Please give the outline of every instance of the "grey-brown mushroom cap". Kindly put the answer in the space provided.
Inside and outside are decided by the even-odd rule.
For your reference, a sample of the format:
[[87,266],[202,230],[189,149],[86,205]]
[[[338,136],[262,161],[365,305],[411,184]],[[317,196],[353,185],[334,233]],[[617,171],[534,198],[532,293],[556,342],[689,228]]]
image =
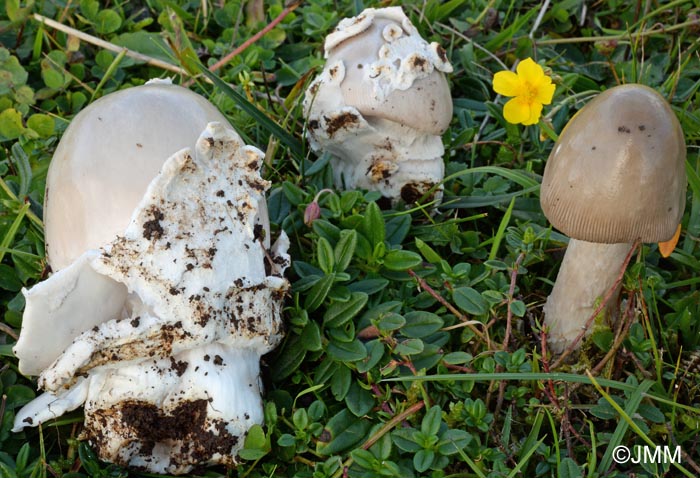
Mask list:
[[568,123],[554,146],[545,168],[540,197],[542,209],[553,226],[569,236],[583,241],[603,243],[628,243],[640,238],[644,242],[666,241],[674,234],[684,212],[687,180],[685,170],[686,149],[683,132],[675,115],[667,101],[654,90],[643,85],[627,84],[606,90],[591,101]]
[[[403,31],[392,19],[378,16],[367,29],[351,37],[332,47],[328,53],[327,64],[331,65],[340,59],[344,62],[345,76],[340,86],[346,104],[355,108],[369,121],[374,117],[390,120],[426,133],[441,135],[449,126],[453,113],[453,105],[449,85],[443,71],[452,71],[444,51],[437,43],[430,44],[430,59],[417,52],[400,60],[405,71],[415,72],[417,77],[408,89],[394,88],[386,97],[380,98],[364,78],[372,63],[382,59],[383,33],[387,27],[392,27],[403,36],[408,36],[412,33]],[[382,74],[380,66],[378,71],[371,73],[372,76]]]

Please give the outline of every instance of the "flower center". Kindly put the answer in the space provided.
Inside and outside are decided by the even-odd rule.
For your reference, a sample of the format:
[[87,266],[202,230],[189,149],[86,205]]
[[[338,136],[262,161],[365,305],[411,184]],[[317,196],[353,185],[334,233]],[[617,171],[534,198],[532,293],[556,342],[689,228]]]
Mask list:
[[523,81],[523,87],[522,98],[529,103],[533,103],[537,96],[537,86],[533,85],[528,81]]

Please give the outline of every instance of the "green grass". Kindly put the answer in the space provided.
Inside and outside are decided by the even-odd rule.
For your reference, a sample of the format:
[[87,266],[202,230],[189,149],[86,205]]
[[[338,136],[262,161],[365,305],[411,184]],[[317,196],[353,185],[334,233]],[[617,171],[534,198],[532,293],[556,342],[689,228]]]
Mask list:
[[[444,205],[432,215],[424,207],[380,209],[372,192],[333,192],[320,195],[321,216],[308,227],[303,212],[320,190],[333,187],[327,158],[318,159],[305,142],[301,103],[306,85],[323,64],[322,40],[342,17],[397,2],[311,0],[290,9],[281,22],[215,73],[199,74],[283,14],[284,2],[230,1],[61,2],[4,0],[0,18],[0,356],[0,477],[149,476],[100,462],[88,446],[78,441],[83,413],[78,410],[40,428],[10,433],[14,413],[36,395],[36,380],[19,375],[11,349],[20,329],[24,301],[20,291],[45,277],[42,208],[46,171],[56,144],[72,117],[95,98],[158,77],[172,76],[214,101],[246,139],[266,152],[270,218],[274,229],[284,228],[291,237],[293,265],[288,275],[293,287],[284,312],[289,331],[281,347],[264,359],[266,425],[251,430],[238,467],[200,469],[191,476],[350,478],[385,476],[448,478],[487,477],[671,477],[700,475],[700,182],[700,5],[695,1],[553,1],[545,11],[540,1],[402,1],[407,13],[424,37],[443,44],[455,69],[449,77],[454,103],[454,119],[444,136],[446,172]],[[644,244],[623,279],[625,334],[601,325],[576,358],[561,365],[541,348],[542,307],[555,279],[566,238],[550,228],[541,211],[538,196],[540,177],[553,143],[538,126],[511,126],[502,117],[503,100],[490,89],[492,74],[530,56],[549,69],[557,85],[553,102],[543,113],[555,133],[597,92],[620,83],[640,82],[668,97],[683,127],[688,148],[688,198],[680,244],[668,260],[660,257],[656,245]],[[681,447],[680,464],[615,464],[612,455],[617,445]],[[157,67],[78,39],[37,20],[34,13],[161,61]]]

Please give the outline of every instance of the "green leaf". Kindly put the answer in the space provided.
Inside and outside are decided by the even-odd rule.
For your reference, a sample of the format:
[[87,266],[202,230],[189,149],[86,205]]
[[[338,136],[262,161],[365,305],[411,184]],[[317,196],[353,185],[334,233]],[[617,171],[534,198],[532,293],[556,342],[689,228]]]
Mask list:
[[564,457],[559,464],[557,469],[559,478],[581,478],[583,475],[581,470],[579,466],[572,459],[568,457]]
[[377,323],[377,327],[382,331],[391,331],[399,329],[406,324],[406,319],[402,315],[395,313],[388,313],[380,318]]
[[91,21],[96,19],[99,9],[99,2],[95,0],[80,0],[80,11],[84,17]]
[[386,230],[385,239],[390,245],[397,246],[401,244],[410,231],[411,223],[411,217],[408,215],[401,215],[387,220],[385,230]]
[[374,250],[377,245],[384,243],[386,231],[384,219],[380,209],[376,202],[370,202],[367,206],[361,225],[361,231],[370,243],[370,247]]
[[327,354],[336,361],[345,362],[354,362],[362,360],[367,356],[367,351],[361,341],[357,339],[350,342],[343,342],[332,340],[328,343]]
[[8,94],[22,86],[27,82],[28,76],[27,72],[20,63],[17,57],[11,55],[7,49],[0,47],[0,96]]
[[419,339],[407,339],[397,344],[394,350],[396,354],[403,355],[411,355],[420,354],[424,349],[424,343]]
[[21,22],[25,20],[31,11],[35,1],[28,1],[26,7],[20,7],[20,0],[6,0],[5,4],[6,8],[6,12],[8,17],[11,22]]
[[451,352],[445,355],[443,359],[445,363],[454,365],[459,364],[470,362],[473,358],[471,354],[461,351],[457,351],[455,352]]
[[244,448],[240,450],[238,456],[245,460],[257,460],[265,456],[271,450],[270,443],[261,425],[255,423],[248,431],[244,444]]
[[[17,172],[17,175],[20,182],[18,194],[19,197],[23,197],[28,194],[33,175],[28,156],[20,144],[21,143],[14,143],[11,149],[11,157],[12,163]],[[10,241],[6,242],[4,240],[1,247],[10,247],[11,243]]]
[[403,271],[416,267],[422,263],[422,259],[420,255],[412,251],[400,250],[390,250],[384,257],[384,265],[387,269],[395,271]]
[[435,436],[439,432],[440,426],[442,422],[441,413],[441,409],[439,405],[434,405],[427,411],[421,423],[421,431],[424,435],[429,436]]
[[38,113],[30,116],[27,121],[27,126],[38,134],[41,138],[46,138],[50,136],[54,133],[55,124],[53,119],[51,116],[44,114]]
[[422,448],[419,444],[417,444],[413,438],[414,433],[416,430],[412,428],[401,428],[392,432],[391,435],[392,440],[397,447],[402,450],[409,453],[416,452]]
[[95,19],[95,27],[98,33],[103,34],[107,34],[112,33],[119,29],[122,23],[122,20],[120,16],[116,11],[109,9],[105,9],[98,13]]
[[356,281],[348,285],[348,289],[353,292],[363,292],[369,295],[379,292],[387,287],[390,283],[388,279],[382,278],[376,278],[374,279],[368,279]]
[[[290,203],[294,206],[299,206],[304,202],[306,197],[306,193],[300,188],[296,185],[288,181],[284,181],[282,184],[282,190],[285,196]],[[314,225],[317,221],[314,221]]]
[[526,312],[526,307],[524,303],[520,300],[514,300],[510,305],[510,309],[513,315],[517,317],[524,317],[524,316]]
[[349,449],[357,445],[363,441],[371,425],[369,421],[364,420],[354,417],[349,410],[344,409],[330,419],[326,426],[325,431],[330,437],[328,444],[324,445],[320,441],[317,449],[318,453],[327,456],[336,454]]
[[19,291],[23,287],[23,283],[18,277],[15,270],[11,267],[6,264],[0,264],[0,288],[8,291],[15,292]]
[[33,389],[24,385],[16,384],[10,386],[5,389],[6,401],[5,405],[7,409],[12,410],[28,403],[35,398],[35,393]]
[[334,271],[335,263],[335,259],[333,249],[330,244],[325,238],[321,237],[317,242],[317,259],[319,266],[324,273],[329,274]]
[[488,313],[488,305],[479,292],[470,287],[461,287],[453,290],[453,300],[458,307],[469,314],[474,315],[482,315]]
[[361,292],[352,292],[350,299],[346,302],[336,302],[327,309],[324,315],[324,326],[329,327],[340,327],[358,314],[365,306],[368,300],[368,294]]
[[122,33],[110,41],[116,45],[128,48],[130,50],[138,52],[153,58],[170,63],[172,62],[172,53],[170,49],[160,33],[138,30],[140,31]]
[[274,360],[270,369],[271,376],[273,381],[279,381],[290,375],[299,368],[304,359],[307,349],[298,335],[291,335],[285,344],[280,354]]
[[515,198],[516,197],[512,198],[506,211],[500,222],[499,227],[494,236],[490,253],[488,259],[493,260],[497,257],[499,248],[502,241],[504,237],[506,229],[510,221],[515,203]]
[[427,470],[432,466],[435,459],[435,452],[431,450],[421,449],[414,456],[413,460],[414,468],[419,472],[423,472]]
[[442,328],[444,324],[443,319],[437,315],[429,312],[421,311],[416,311],[405,314],[404,316],[406,320],[406,325],[402,327],[401,332],[404,336],[414,338],[422,338],[430,335]]
[[377,365],[381,360],[384,355],[385,348],[383,343],[380,340],[376,339],[365,343],[366,357],[356,363],[357,371],[360,373],[365,373],[377,366]]
[[360,448],[352,451],[350,456],[353,458],[354,462],[365,469],[372,470],[374,465],[377,461],[377,460],[372,453],[366,450]]
[[371,411],[375,405],[375,400],[372,393],[360,386],[355,380],[351,385],[345,398],[345,402],[347,407],[354,415],[359,417],[363,416]]
[[343,401],[348,393],[351,385],[352,377],[350,369],[345,366],[340,366],[336,372],[331,378],[330,385],[332,394],[337,401]]
[[429,262],[435,264],[439,264],[442,259],[429,245],[417,237],[415,240],[416,246],[425,259]]
[[463,430],[455,429],[449,429],[442,434],[439,441],[436,446],[438,451],[441,455],[450,455],[455,454],[469,445],[473,438],[469,433]]
[[318,351],[322,349],[322,341],[321,336],[320,329],[317,323],[313,321],[308,321],[301,334],[301,340],[306,350],[311,351]]
[[340,233],[340,238],[335,247],[334,254],[336,265],[336,269],[339,271],[345,271],[351,262],[354,255],[357,244],[357,232],[354,230],[342,230]]
[[334,282],[335,278],[335,274],[332,273],[321,278],[309,291],[306,297],[304,305],[305,309],[310,312],[315,310],[322,304]]
[[0,113],[0,139],[16,139],[23,133],[25,129],[22,123],[22,116],[18,111],[13,108],[8,108],[1,112]]

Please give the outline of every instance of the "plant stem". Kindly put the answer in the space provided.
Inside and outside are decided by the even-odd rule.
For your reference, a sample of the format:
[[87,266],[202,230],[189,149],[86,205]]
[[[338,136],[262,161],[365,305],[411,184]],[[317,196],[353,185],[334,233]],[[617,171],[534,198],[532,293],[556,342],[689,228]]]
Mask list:
[[37,21],[55,29],[76,37],[86,42],[116,53],[120,53],[125,52],[125,55],[136,60],[143,61],[150,65],[174,72],[184,76],[189,76],[188,72],[177,66],[169,63],[117,45],[72,28],[44,16],[34,13],[33,18]]
[[408,272],[418,283],[421,287],[449,310],[454,315],[461,321],[465,323],[480,339],[486,343],[488,348],[491,349],[489,337],[478,330],[471,322],[466,320],[465,316],[458,311],[453,305],[448,302],[428,285],[425,280],[417,275],[413,270],[409,269]]
[[[383,436],[396,426],[412,415],[416,413],[425,406],[425,402],[421,401],[414,404],[384,424],[375,434],[370,437],[362,444],[361,448],[367,450],[372,446]],[[332,478],[338,478],[343,474],[343,470],[352,465],[353,461],[352,457],[349,457],[342,465],[338,471],[334,474]]]
[[623,33],[615,35],[594,36],[590,36],[570,38],[560,38],[535,40],[536,46],[561,44],[606,41],[634,40],[648,36],[659,34],[667,33],[672,31],[681,30],[688,27],[700,25],[700,20],[694,19],[674,25],[666,27],[655,28],[635,33]]

